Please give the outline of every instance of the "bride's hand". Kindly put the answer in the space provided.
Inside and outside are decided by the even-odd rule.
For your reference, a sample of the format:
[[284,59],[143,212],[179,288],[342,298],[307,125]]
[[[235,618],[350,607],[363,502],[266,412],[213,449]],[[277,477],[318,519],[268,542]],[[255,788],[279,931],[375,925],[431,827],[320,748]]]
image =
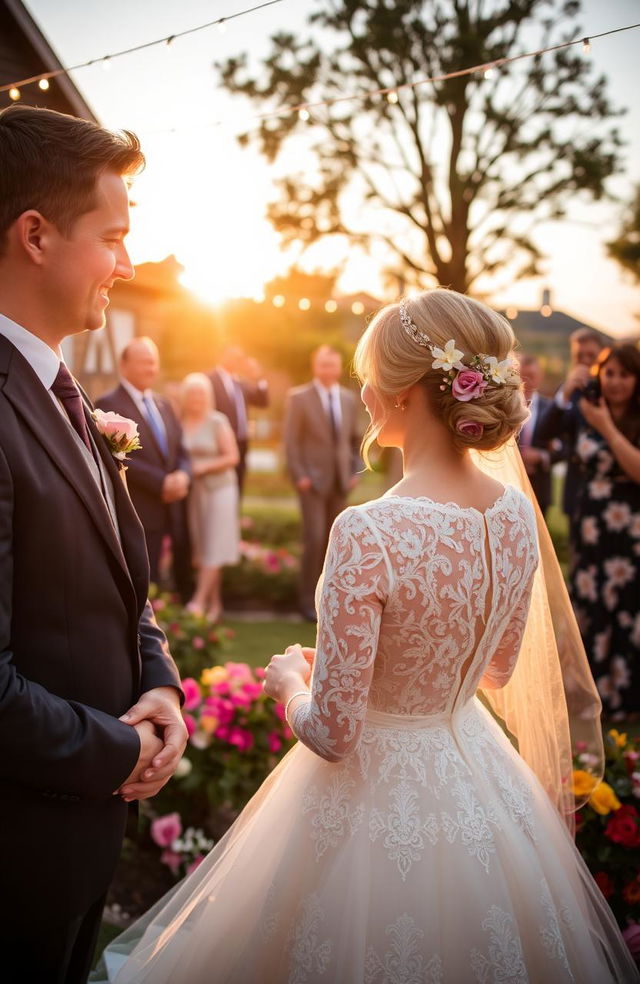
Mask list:
[[272,658],[266,669],[263,687],[266,693],[276,701],[285,702],[289,694],[307,686],[311,675],[311,667],[303,649],[298,643],[287,648],[284,654],[275,654]]

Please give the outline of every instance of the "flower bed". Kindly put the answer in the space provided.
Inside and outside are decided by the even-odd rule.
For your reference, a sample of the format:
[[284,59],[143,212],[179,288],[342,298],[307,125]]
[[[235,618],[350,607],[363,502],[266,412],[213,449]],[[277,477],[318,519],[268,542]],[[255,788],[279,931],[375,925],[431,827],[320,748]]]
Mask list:
[[285,547],[276,547],[266,546],[243,539],[240,544],[241,559],[239,564],[223,568],[223,597],[227,608],[252,606],[261,609],[266,607],[284,610],[295,609],[297,602],[297,588],[299,572],[299,559],[293,552]]
[[174,778],[144,809],[151,822],[150,833],[155,844],[163,850],[159,860],[180,877],[199,863],[213,841],[223,833],[293,743],[293,736],[285,720],[283,707],[266,697],[262,688],[263,668],[252,670],[247,664],[227,662],[224,666],[215,666],[204,670],[199,679],[185,678],[182,682],[186,697],[183,714],[189,733],[187,749]]
[[189,613],[177,598],[168,594],[158,594],[151,591],[151,602],[158,624],[166,634],[171,653],[183,676],[199,675],[203,668],[217,664],[234,634],[233,630],[220,627],[213,627],[207,619]]
[[577,793],[583,796],[591,791],[587,804],[576,813],[576,844],[613,912],[636,959],[640,958],[640,810],[640,738],[631,739],[615,730],[609,730],[605,736],[606,761],[604,779],[594,787],[594,780],[589,770],[591,763],[589,754],[578,747],[574,761],[574,786]]

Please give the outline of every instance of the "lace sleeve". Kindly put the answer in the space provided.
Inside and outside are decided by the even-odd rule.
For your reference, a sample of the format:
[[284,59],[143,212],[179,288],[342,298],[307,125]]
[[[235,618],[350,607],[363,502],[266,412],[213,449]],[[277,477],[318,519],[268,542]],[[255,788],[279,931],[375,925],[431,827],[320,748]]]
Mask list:
[[381,616],[389,588],[390,568],[388,559],[373,525],[361,509],[351,508],[342,513],[335,522],[331,531],[318,607],[319,614],[317,644],[311,687],[311,700],[297,705],[291,715],[291,725],[296,736],[314,752],[328,761],[337,762],[356,748],[361,733],[377,649]]
[[480,689],[496,689],[504,687],[508,682],[515,668],[526,624],[531,599],[533,576],[518,602],[487,668],[479,684]]

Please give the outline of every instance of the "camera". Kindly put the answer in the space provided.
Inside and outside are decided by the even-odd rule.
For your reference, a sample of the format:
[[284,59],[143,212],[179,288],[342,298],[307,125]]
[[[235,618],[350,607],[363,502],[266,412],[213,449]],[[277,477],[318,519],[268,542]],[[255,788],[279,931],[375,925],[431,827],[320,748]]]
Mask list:
[[582,391],[582,396],[589,402],[596,405],[599,403],[601,392],[600,382],[598,378],[591,378]]

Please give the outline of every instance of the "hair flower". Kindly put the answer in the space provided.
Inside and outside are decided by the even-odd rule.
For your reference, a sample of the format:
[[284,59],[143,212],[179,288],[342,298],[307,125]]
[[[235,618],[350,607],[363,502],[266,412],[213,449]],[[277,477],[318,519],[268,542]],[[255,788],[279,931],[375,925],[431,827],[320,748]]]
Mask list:
[[499,385],[502,385],[508,382],[514,369],[514,363],[512,359],[508,358],[499,362],[495,356],[484,356],[483,361],[491,381]]
[[484,392],[488,384],[488,382],[482,373],[475,369],[465,369],[459,371],[452,382],[451,391],[453,397],[460,402],[467,402],[481,396]]
[[456,431],[467,437],[473,437],[477,438],[482,437],[484,430],[484,425],[480,422],[467,419],[461,419],[456,425]]
[[460,360],[463,358],[464,352],[455,348],[455,342],[453,338],[447,341],[444,349],[434,346],[430,349],[435,360],[432,363],[432,369],[441,369],[448,371],[453,369],[462,370],[466,368]]

